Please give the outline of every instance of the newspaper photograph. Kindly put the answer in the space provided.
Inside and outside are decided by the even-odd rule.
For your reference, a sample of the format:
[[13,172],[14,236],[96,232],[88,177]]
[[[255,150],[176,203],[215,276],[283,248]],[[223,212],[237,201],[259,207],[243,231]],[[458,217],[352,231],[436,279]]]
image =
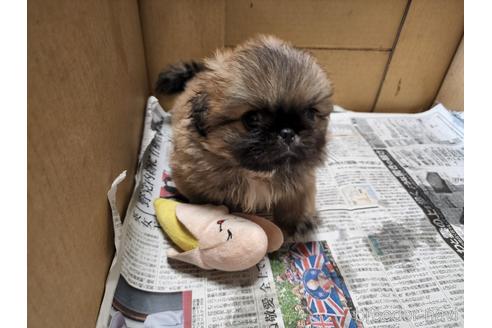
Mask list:
[[158,198],[179,198],[169,166],[169,155],[172,148],[171,116],[160,107],[156,98],[151,97],[148,102],[134,192],[123,221],[116,210],[115,197],[118,185],[125,177],[124,173],[116,179],[107,195],[112,209],[116,252],[109,273],[96,327],[418,327],[462,327],[464,312],[464,173],[464,115],[451,114],[441,104],[426,112],[417,114],[381,114],[344,112],[332,114],[329,127],[326,164],[317,171],[317,208],[320,224],[317,230],[309,235],[286,241],[281,249],[267,256],[253,268],[238,272],[206,270],[167,258],[166,254],[172,243],[165,235],[156,220],[153,201]]
[[305,327],[309,325],[323,327],[323,325],[335,327],[348,327],[353,328],[362,327],[362,323],[357,321],[356,311],[347,288],[332,256],[326,242],[320,241],[311,242],[291,243],[287,244],[280,250],[269,257],[275,281],[276,290],[283,316],[284,326],[289,327]]

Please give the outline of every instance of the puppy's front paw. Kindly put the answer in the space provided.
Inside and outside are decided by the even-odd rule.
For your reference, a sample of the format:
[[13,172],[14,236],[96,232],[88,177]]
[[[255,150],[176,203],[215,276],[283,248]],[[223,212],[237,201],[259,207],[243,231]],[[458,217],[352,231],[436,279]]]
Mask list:
[[303,216],[295,218],[283,217],[275,217],[275,221],[277,225],[289,235],[297,235],[301,236],[305,235],[310,232],[311,232],[317,227],[319,223],[319,218],[315,215],[310,215],[308,216]]
[[273,211],[274,218],[277,224],[289,235],[297,235],[302,236],[310,232],[315,229],[319,222],[316,211],[315,204],[315,189],[313,185],[309,186],[305,188],[305,192],[295,197],[289,197],[276,204]]

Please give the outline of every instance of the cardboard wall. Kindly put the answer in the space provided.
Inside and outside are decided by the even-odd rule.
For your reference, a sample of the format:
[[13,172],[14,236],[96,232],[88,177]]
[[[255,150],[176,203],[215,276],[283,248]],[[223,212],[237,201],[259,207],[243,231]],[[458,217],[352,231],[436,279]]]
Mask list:
[[223,0],[212,1],[194,0],[175,1],[171,0],[139,0],[142,22],[142,30],[145,42],[146,56],[149,73],[149,85],[153,87],[159,72],[166,66],[178,62],[210,56],[214,50],[224,46],[224,26],[225,4]]
[[445,78],[442,84],[436,99],[436,102],[442,102],[448,109],[459,111],[464,111],[464,38],[463,38],[453,58],[453,60],[448,70]]
[[437,94],[462,37],[464,31],[463,0],[412,0],[407,11],[401,30],[393,49],[375,106],[373,110],[379,112],[420,112],[431,107]]
[[28,327],[94,327],[104,288],[105,279],[114,253],[112,227],[106,193],[112,181],[122,170],[129,169],[128,176],[119,193],[120,211],[128,199],[133,182],[132,178],[137,157],[148,85],[137,1],[128,0],[96,0],[74,1],[50,0],[29,0],[28,5],[28,319]]
[[350,110],[386,112],[417,112],[428,109],[434,101],[464,32],[462,0],[332,0],[210,0],[206,1],[192,0],[141,0],[140,4],[150,83],[154,83],[159,71],[167,65],[183,59],[198,58],[211,55],[216,48],[222,46],[231,47],[259,33],[273,34],[313,53],[332,79],[335,87],[334,101]]

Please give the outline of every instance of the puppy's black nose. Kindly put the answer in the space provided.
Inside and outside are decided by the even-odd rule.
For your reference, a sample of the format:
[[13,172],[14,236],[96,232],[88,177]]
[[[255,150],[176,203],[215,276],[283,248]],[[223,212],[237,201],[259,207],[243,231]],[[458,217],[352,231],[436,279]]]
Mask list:
[[288,144],[291,144],[294,139],[295,135],[295,133],[292,129],[288,128],[284,128],[280,131],[280,135],[284,141]]

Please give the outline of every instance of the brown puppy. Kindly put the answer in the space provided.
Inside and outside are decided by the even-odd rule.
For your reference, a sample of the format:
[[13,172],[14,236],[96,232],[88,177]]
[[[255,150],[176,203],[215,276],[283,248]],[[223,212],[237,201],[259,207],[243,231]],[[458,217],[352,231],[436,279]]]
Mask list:
[[289,233],[303,233],[315,227],[315,168],[323,163],[328,119],[333,106],[330,100],[332,92],[331,86],[324,72],[309,54],[273,37],[262,36],[249,41],[233,50],[218,51],[214,57],[207,59],[202,63],[191,63],[172,66],[160,74],[155,91],[162,93],[173,93],[185,90],[177,99],[172,110],[174,149],[171,160],[173,178],[179,191],[194,203],[206,203],[223,204],[236,211],[253,212],[272,211],[276,222]]

